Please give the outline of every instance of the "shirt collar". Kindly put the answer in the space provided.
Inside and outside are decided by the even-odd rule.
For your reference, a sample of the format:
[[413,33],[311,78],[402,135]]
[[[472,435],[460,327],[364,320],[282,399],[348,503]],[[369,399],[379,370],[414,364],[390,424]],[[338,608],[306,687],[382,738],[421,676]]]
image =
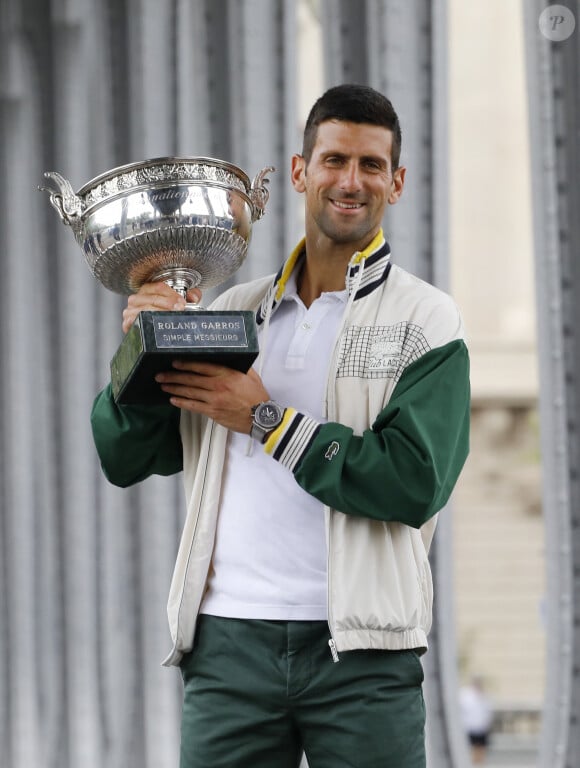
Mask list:
[[[346,279],[346,289],[349,295],[356,289],[355,300],[369,294],[387,278],[390,267],[390,248],[383,235],[383,231],[379,230],[372,242],[362,251],[354,253],[347,268]],[[274,312],[282,299],[286,296],[291,280],[293,280],[293,291],[296,296],[296,276],[298,271],[296,267],[304,256],[305,246],[305,240],[301,239],[275,277],[274,281],[263,300],[256,314],[256,320],[259,325],[263,322],[268,312]]]

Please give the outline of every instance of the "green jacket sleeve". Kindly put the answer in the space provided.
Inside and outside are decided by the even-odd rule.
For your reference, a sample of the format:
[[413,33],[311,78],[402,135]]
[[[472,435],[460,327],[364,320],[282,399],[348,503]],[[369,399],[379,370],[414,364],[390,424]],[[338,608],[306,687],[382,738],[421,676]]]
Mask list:
[[465,344],[460,339],[428,352],[404,371],[387,405],[378,415],[370,429],[357,437],[349,427],[336,423],[320,424],[294,410],[267,442],[266,449],[276,459],[290,468],[301,487],[330,507],[345,513],[385,521],[396,521],[418,528],[444,506],[450,495],[468,454],[470,406],[469,361]]
[[180,472],[183,468],[182,445],[179,430],[180,411],[171,405],[123,406],[115,403],[109,384],[95,399],[91,415],[91,421],[94,440],[104,474],[111,483],[123,488],[136,483],[153,474],[168,475]]

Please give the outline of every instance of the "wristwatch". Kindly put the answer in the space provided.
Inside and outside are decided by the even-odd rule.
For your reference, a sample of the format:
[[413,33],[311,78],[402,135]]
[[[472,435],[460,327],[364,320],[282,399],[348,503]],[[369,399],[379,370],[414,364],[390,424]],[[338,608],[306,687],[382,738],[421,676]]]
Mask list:
[[269,400],[255,405],[251,407],[252,420],[252,424],[250,432],[251,437],[257,439],[262,443],[266,442],[268,434],[280,425],[283,419],[285,409],[273,401]]

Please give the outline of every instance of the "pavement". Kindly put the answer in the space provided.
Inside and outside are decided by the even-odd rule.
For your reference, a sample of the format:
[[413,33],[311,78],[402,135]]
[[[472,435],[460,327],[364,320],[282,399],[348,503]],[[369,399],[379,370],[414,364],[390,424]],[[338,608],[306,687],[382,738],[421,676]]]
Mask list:
[[483,765],[486,768],[537,768],[538,764],[538,754],[537,745],[529,740],[521,741],[511,739],[503,740],[494,739],[491,744],[489,752]]
[[[513,737],[495,736],[490,747],[490,749],[482,768],[537,768],[538,764],[537,751],[537,746],[534,740],[519,740]],[[299,768],[308,768],[307,762],[304,758]],[[473,768],[470,764],[461,768]]]

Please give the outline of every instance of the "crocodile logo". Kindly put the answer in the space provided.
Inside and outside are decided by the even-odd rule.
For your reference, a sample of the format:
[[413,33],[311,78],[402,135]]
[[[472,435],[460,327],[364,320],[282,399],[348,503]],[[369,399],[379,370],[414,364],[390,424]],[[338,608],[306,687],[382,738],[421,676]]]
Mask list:
[[332,441],[327,448],[325,455],[325,459],[331,461],[338,453],[340,449],[340,444],[336,441]]

